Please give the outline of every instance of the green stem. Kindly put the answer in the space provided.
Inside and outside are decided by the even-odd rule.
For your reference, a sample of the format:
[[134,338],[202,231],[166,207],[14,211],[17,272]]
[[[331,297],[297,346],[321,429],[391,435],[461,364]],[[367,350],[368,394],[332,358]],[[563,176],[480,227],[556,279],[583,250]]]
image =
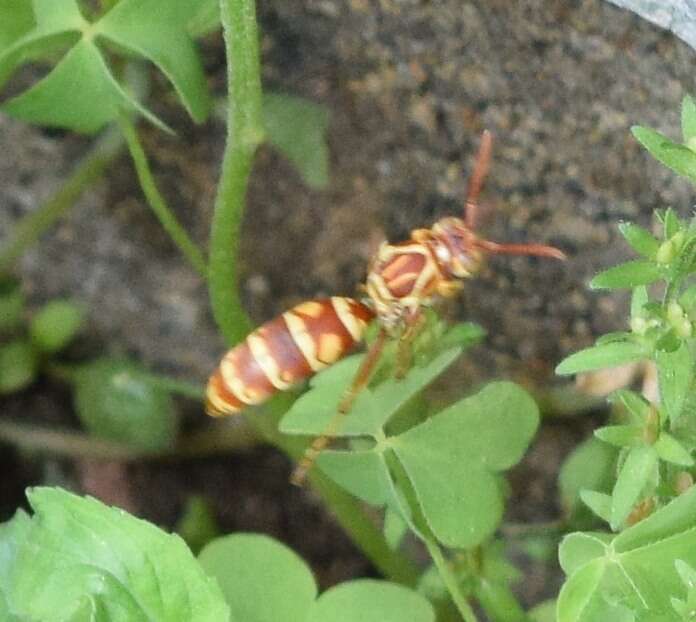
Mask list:
[[[228,127],[226,144],[211,230],[209,288],[214,317],[225,339],[230,345],[241,341],[251,329],[251,324],[242,307],[239,296],[239,279],[236,256],[249,177],[256,149],[263,139],[259,53],[254,0],[221,0],[221,15],[225,39],[228,74]],[[401,553],[390,549],[380,531],[366,515],[357,501],[328,479],[315,470],[310,475],[310,483],[334,513],[337,520],[356,544],[384,575],[395,581],[412,586],[416,584],[419,574],[412,562]],[[260,436],[296,460],[304,454],[306,442],[301,438],[282,435],[277,428],[279,418],[287,409],[288,395],[280,395],[265,408],[265,414],[253,413],[246,419]]]
[[214,316],[226,341],[230,344],[238,343],[252,327],[243,309],[239,297],[239,273],[237,265],[237,254],[248,181],[257,147],[263,140],[261,105],[262,98],[258,44],[258,33],[253,0],[221,0],[220,6],[226,47],[228,88],[227,139],[210,235],[210,296]]
[[476,615],[461,591],[458,583],[432,534],[423,534],[423,540],[428,551],[443,581],[463,619],[466,622],[477,622]]
[[24,217],[15,227],[12,240],[5,249],[0,250],[0,273],[9,272],[15,262],[26,250],[32,244],[68,210],[88,187],[98,179],[121,152],[124,144],[120,133],[114,128],[110,128],[99,138],[91,149],[74,170],[59,190],[36,210]]
[[207,275],[207,266],[202,253],[178,221],[160,193],[157,187],[144,150],[138,136],[136,128],[132,120],[123,114],[119,119],[121,129],[127,143],[137,174],[142,189],[148,203],[165,230],[198,273],[205,279]]

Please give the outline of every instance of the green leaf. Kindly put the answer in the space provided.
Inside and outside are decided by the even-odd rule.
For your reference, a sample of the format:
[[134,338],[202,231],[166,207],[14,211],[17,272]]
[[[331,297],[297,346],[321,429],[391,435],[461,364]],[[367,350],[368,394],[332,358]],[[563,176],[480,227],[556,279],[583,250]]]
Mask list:
[[654,448],[649,446],[640,446],[630,450],[626,459],[622,466],[612,493],[611,526],[613,530],[617,530],[626,519],[635,505],[640,499],[641,494],[650,480],[654,476],[658,457]]
[[672,436],[663,430],[654,446],[655,450],[660,458],[665,461],[678,465],[685,466],[691,466],[695,463],[687,449]]
[[1,109],[18,119],[31,123],[68,128],[79,132],[94,133],[113,120],[124,110],[136,110],[162,129],[168,129],[162,123],[127,94],[115,80],[96,46],[90,41],[84,39],[75,45],[47,76],[31,88],[3,105]]
[[186,504],[183,514],[178,523],[175,530],[184,540],[195,554],[206,544],[219,535],[220,531],[216,521],[213,509],[210,503],[202,496],[196,495],[188,498]]
[[[372,389],[364,389],[357,397],[349,415],[345,417],[334,435],[338,437],[364,435],[375,436],[380,434],[383,427],[396,412],[454,362],[461,352],[461,348],[453,348],[442,353],[425,366],[412,368],[403,380],[389,379]],[[312,389],[299,398],[281,420],[279,427],[280,431],[289,434],[322,434],[336,414],[339,402],[355,376],[362,359],[362,354],[343,360],[314,377],[310,383]]]
[[320,454],[317,460],[317,464],[322,471],[338,484],[352,494],[370,504],[380,506],[386,504],[391,495],[391,485],[388,471],[381,455],[373,451],[336,451],[326,450]]
[[688,346],[686,342],[682,342],[680,347],[672,352],[658,350],[655,355],[655,359],[658,370],[660,397],[666,411],[673,424],[680,416],[686,397],[693,382],[694,368],[694,362]]
[[589,516],[580,501],[580,494],[582,490],[589,489],[604,492],[610,491],[613,479],[618,451],[609,445],[595,438],[590,437],[575,448],[562,465],[559,477],[559,486],[562,506],[566,514],[574,524],[589,522]]
[[606,426],[599,428],[594,432],[595,436],[606,443],[619,447],[631,447],[643,444],[643,427],[636,425],[614,425],[612,426]]
[[606,368],[614,367],[646,358],[649,354],[647,347],[642,344],[632,341],[617,341],[584,349],[565,358],[557,367],[555,371],[560,375],[566,375]]
[[494,532],[500,519],[503,505],[502,494],[496,473],[509,468],[521,459],[538,426],[538,409],[527,393],[512,383],[501,382],[490,384],[475,396],[462,400],[420,425],[388,441],[401,462],[415,490],[424,515],[437,538],[445,545],[466,548],[478,545]]
[[[676,143],[672,141],[663,135],[651,129],[642,127],[634,126],[632,132],[635,138],[659,161],[679,174],[687,177],[696,178],[696,154],[687,147]],[[669,234],[667,238],[672,237]]]
[[329,120],[329,114],[326,108],[299,97],[269,93],[264,96],[263,105],[263,121],[267,139],[275,147],[296,167],[305,183],[312,187],[320,189],[328,186],[328,148],[326,142],[326,136]]
[[619,224],[619,231],[634,250],[638,253],[649,259],[654,259],[657,253],[659,246],[659,242],[654,238],[652,234],[642,227],[629,222],[623,222]]
[[31,0],[0,0],[0,55],[12,43],[25,34],[35,26],[34,14],[32,8]]
[[385,508],[383,530],[385,539],[390,547],[395,550],[398,549],[403,539],[408,532],[408,524],[403,518],[399,512],[389,507]]
[[205,547],[199,555],[199,561],[207,574],[216,579],[232,612],[231,622],[303,622],[307,620],[317,594],[317,586],[311,573],[304,561],[286,546],[266,536],[257,534],[235,534],[216,539]]
[[662,278],[663,274],[661,267],[651,261],[645,260],[634,260],[610,268],[598,274],[591,281],[589,286],[593,289],[606,289],[631,288],[652,283]]
[[220,28],[221,24],[219,0],[201,0],[197,11],[188,23],[187,29],[189,33],[194,39],[208,34]]
[[559,548],[559,562],[564,572],[568,575],[573,573],[587,563],[606,554],[610,547],[613,537],[611,534],[596,532],[585,533],[579,532],[568,534],[564,537]]
[[485,337],[486,332],[483,328],[476,324],[467,322],[458,323],[448,329],[439,341],[439,345],[443,350],[458,346],[465,349],[470,347],[480,342]]
[[664,236],[667,241],[674,237],[682,228],[679,218],[674,209],[670,207],[665,210],[663,218],[664,232]]
[[306,622],[398,622],[435,622],[435,612],[426,599],[408,588],[387,582],[368,579],[363,579],[342,584],[329,590],[322,595],[311,610]]
[[631,300],[631,310],[630,312],[631,318],[643,317],[644,311],[644,306],[649,303],[649,298],[646,286],[639,286],[633,289]]
[[193,119],[198,122],[205,121],[210,110],[211,102],[203,70],[195,45],[187,32],[188,25],[199,9],[199,0],[121,0],[97,24],[99,35],[153,62],[164,73],[174,86],[184,105]]
[[580,497],[584,504],[597,516],[609,524],[611,518],[612,497],[607,494],[590,490],[582,490],[580,493]]
[[547,600],[532,608],[529,612],[529,616],[532,622],[556,622],[556,600]]
[[59,489],[35,488],[28,491],[29,501],[35,513],[17,549],[6,583],[10,605],[17,614],[33,620],[84,620],[85,602],[92,599],[100,612],[99,619],[121,622],[137,620],[221,622],[229,619],[229,613],[219,589],[212,579],[208,579],[179,536],[167,534],[153,525],[133,517],[118,509],[110,508],[91,498],[82,498]]
[[38,349],[48,353],[54,353],[60,351],[71,341],[82,325],[84,318],[84,311],[81,306],[67,300],[55,300],[45,305],[34,317],[30,325],[30,334],[32,342]]
[[16,339],[0,346],[0,395],[18,391],[28,386],[36,377],[38,362],[30,345],[26,340]]
[[611,394],[608,399],[610,403],[622,405],[626,410],[631,420],[642,425],[649,421],[652,405],[641,395],[632,391],[624,389],[619,389]]
[[696,105],[691,97],[687,93],[682,100],[681,115],[681,125],[683,142],[688,144],[690,140],[696,137]]
[[24,308],[24,299],[19,282],[11,278],[0,278],[0,332],[11,331],[17,328],[21,325]]
[[[584,561],[575,555],[576,562],[570,566],[570,574],[560,593],[558,604],[558,622],[596,622],[600,620],[614,621],[617,617],[608,617],[604,608],[609,603],[618,603],[635,612],[637,619],[645,622],[675,620],[670,599],[683,593],[683,585],[674,564],[677,558],[692,566],[696,566],[696,488],[692,488],[661,509],[619,534],[602,552],[599,546],[595,550],[599,555],[592,559],[591,551],[586,548]],[[561,547],[561,557],[567,557],[565,540]]]
[[128,444],[132,447],[146,451],[154,451],[172,447],[178,431],[178,420],[170,394],[149,382],[146,370],[139,365],[125,360],[102,358],[80,367],[74,375],[75,403],[78,416],[89,431],[96,436]]

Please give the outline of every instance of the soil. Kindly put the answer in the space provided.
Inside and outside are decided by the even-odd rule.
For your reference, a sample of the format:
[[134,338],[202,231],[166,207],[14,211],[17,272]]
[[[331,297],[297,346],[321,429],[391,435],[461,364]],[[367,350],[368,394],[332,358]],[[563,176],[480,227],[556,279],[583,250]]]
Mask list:
[[[245,306],[258,323],[303,299],[326,294],[354,294],[376,239],[396,240],[444,215],[458,213],[480,134],[485,127],[495,133],[494,163],[484,194],[481,230],[492,239],[556,244],[571,256],[567,263],[523,258],[493,258],[487,271],[444,311],[450,318],[480,322],[489,337],[448,379],[464,393],[489,378],[509,377],[539,388],[554,384],[553,367],[565,355],[591,343],[598,334],[622,328],[627,309],[625,296],[587,291],[586,283],[596,271],[630,256],[615,227],[624,218],[650,227],[652,210],[672,205],[684,216],[690,211],[691,188],[645,154],[630,134],[629,127],[639,123],[678,137],[680,100],[693,85],[693,50],[669,34],[601,0],[304,0],[259,2],[265,89],[302,96],[328,107],[331,182],[325,191],[309,189],[284,157],[265,145],[258,154],[250,187],[240,258]],[[122,157],[59,224],[23,257],[18,270],[32,309],[53,297],[73,297],[89,306],[88,326],[77,347],[79,352],[128,353],[159,371],[202,383],[225,348],[212,320],[205,287],[176,251],[147,208],[127,157]],[[273,450],[260,447],[238,455],[164,465],[141,463],[128,467],[129,503],[138,514],[171,528],[190,494],[206,494],[224,530],[263,530],[286,541],[311,562],[324,586],[372,571],[309,493],[288,487],[289,462]],[[180,132],[173,138],[143,125],[144,140],[162,190],[189,231],[201,245],[206,241],[225,133],[218,119],[196,128],[169,94],[153,105]],[[90,140],[63,133],[41,131],[0,115],[0,245],[11,237],[12,224],[49,196],[88,147]],[[555,482],[562,459],[591,429],[593,421],[573,419],[545,424],[529,456],[510,474],[514,492],[510,521],[549,521],[559,516]],[[47,481],[80,488],[80,470],[69,460],[22,456],[6,446],[0,456],[0,519],[7,518],[22,501],[24,485]],[[67,425],[75,423],[66,389],[46,380],[25,393],[1,401],[2,416]],[[527,605],[553,596],[562,577],[557,566],[521,560],[529,574],[517,589]],[[219,35],[201,43],[212,90],[224,94],[224,57]],[[168,93],[163,78],[157,77],[157,92]]]

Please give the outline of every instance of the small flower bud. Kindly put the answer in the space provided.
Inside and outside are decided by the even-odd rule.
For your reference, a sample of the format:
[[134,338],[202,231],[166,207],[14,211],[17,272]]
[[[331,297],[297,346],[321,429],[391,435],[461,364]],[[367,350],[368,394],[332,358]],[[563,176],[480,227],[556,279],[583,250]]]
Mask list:
[[644,335],[648,328],[648,324],[646,320],[642,317],[635,317],[630,319],[630,327],[633,333],[640,335]]
[[684,310],[677,302],[671,301],[667,308],[667,317],[670,322],[674,325],[682,321],[684,317]]

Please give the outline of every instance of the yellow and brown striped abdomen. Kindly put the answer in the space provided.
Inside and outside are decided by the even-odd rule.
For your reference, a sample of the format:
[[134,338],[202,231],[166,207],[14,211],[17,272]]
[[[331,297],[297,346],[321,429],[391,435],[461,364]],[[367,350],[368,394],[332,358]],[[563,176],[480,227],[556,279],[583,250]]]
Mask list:
[[260,327],[224,356],[218,368],[209,379],[206,394],[206,410],[212,417],[235,414],[248,406],[262,403],[275,393],[289,388],[343,357],[363,336],[367,325],[374,315],[370,309],[352,298],[333,297],[301,303]]

